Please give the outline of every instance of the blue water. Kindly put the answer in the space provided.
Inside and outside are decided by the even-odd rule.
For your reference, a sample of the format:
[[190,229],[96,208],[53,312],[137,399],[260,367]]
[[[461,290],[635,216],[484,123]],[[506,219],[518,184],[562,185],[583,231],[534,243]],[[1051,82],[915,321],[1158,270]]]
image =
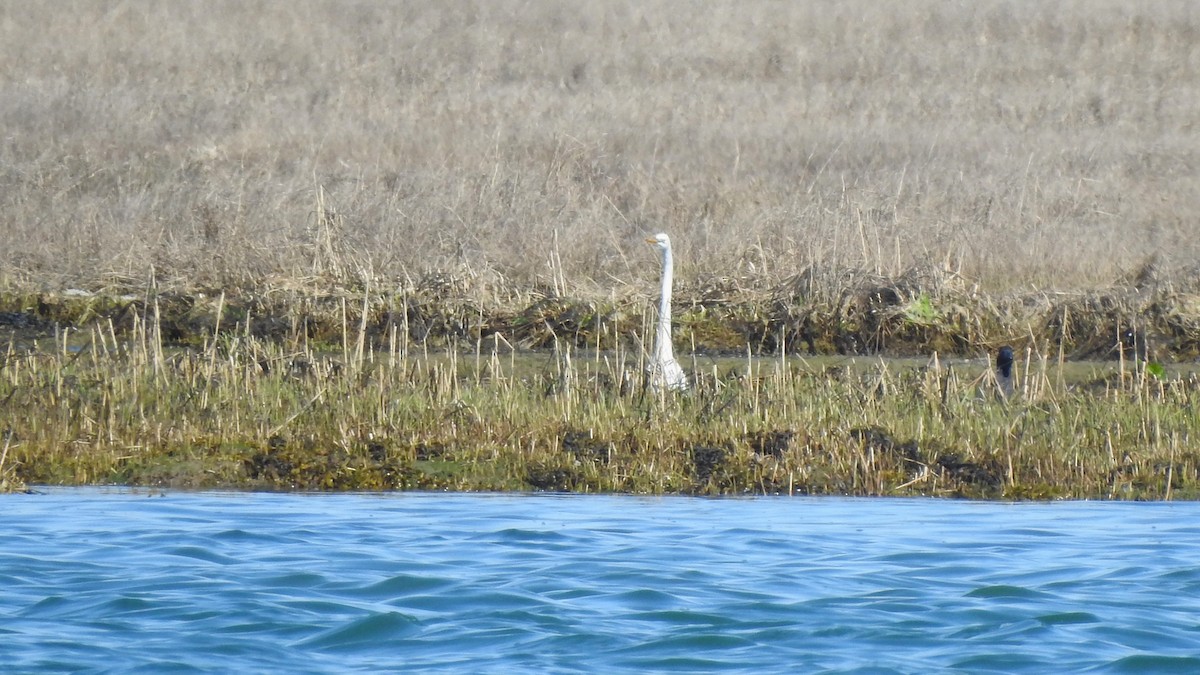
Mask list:
[[1200,505],[1107,503],[1007,504],[920,500],[797,498],[722,499],[495,495],[334,495],[174,493],[161,497],[126,490],[57,490],[0,498],[0,668],[7,672],[328,672],[367,671],[522,672],[822,672],[1200,672]]

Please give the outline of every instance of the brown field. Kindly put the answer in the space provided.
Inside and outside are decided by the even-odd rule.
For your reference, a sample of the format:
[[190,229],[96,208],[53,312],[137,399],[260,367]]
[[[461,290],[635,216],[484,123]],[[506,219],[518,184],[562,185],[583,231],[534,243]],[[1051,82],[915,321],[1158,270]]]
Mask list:
[[[586,492],[808,493],[1167,499],[1200,497],[1195,360],[1200,354],[1200,117],[1200,5],[1190,1],[772,2],[334,1],[0,1],[0,491],[38,483],[97,483],[288,489],[562,489]],[[644,236],[669,231],[676,247],[676,349],[697,384],[690,395],[654,401],[638,390],[659,269]],[[1016,346],[1023,384],[1003,403],[988,391],[986,355],[1005,342]],[[846,369],[792,358],[796,354],[920,354],[930,365]],[[1103,374],[1066,378],[1077,359],[1110,359]],[[716,353],[779,355],[731,369]]]
[[0,2],[0,288],[29,290],[143,288],[153,273],[158,289],[181,292],[373,283],[381,291],[438,275],[478,288],[548,289],[579,297],[652,292],[657,269],[640,238],[663,229],[676,241],[679,284],[771,288],[808,269],[837,284],[842,270],[894,277],[930,264],[987,293],[1090,290],[1125,282],[1151,261],[1172,284],[1194,284],[1200,251],[1200,147],[1193,128],[1200,108],[1200,7],[1185,0],[1141,3],[1114,0],[874,3],[866,0],[790,2],[514,2],[242,1],[191,3],[146,0],[30,2]]

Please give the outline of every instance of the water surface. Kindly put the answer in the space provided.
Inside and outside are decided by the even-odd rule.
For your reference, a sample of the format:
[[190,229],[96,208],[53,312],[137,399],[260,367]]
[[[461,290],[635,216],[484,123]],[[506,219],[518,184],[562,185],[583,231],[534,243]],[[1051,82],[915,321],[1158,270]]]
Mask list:
[[332,672],[394,670],[463,672],[837,671],[888,672],[1200,672],[1200,505],[1105,503],[1007,504],[926,500],[806,498],[715,499],[505,495],[172,493],[162,496],[126,490],[54,489],[41,494],[0,496],[5,527],[0,542],[0,660],[8,671],[141,672]]

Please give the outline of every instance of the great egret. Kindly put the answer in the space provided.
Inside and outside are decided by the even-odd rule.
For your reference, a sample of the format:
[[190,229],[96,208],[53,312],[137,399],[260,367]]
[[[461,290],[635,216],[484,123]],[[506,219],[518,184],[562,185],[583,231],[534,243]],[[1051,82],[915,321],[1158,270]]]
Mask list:
[[1012,348],[1006,345],[1000,348],[997,354],[995,362],[995,372],[998,385],[1003,398],[1009,398],[1013,395],[1014,389],[1012,370],[1014,359],[1014,353]]
[[662,258],[662,271],[660,304],[655,336],[654,353],[648,368],[649,383],[652,388],[681,391],[688,389],[688,379],[682,368],[673,356],[672,340],[671,301],[673,274],[673,264],[671,244],[667,234],[660,233],[645,241],[660,247]]

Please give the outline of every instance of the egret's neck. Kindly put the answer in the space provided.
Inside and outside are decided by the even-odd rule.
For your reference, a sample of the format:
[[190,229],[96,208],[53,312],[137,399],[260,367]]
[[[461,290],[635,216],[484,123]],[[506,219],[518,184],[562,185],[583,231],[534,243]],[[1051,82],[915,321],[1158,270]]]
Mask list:
[[656,334],[656,355],[659,361],[673,359],[671,331],[671,301],[673,277],[673,264],[671,250],[663,250],[662,282],[659,312]]

